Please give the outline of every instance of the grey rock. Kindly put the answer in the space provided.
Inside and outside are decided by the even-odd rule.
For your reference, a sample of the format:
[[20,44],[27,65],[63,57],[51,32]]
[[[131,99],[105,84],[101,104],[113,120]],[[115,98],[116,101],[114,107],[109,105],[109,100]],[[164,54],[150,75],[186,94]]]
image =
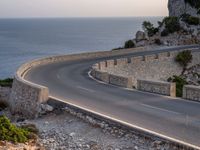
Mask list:
[[189,5],[190,4],[185,3],[185,0],[169,0],[168,2],[169,16],[175,16],[180,17],[182,14],[186,13],[191,15],[194,16],[200,17],[197,13],[197,9],[194,8]]
[[146,32],[141,31],[137,31],[136,36],[136,40],[135,38],[136,42],[144,41],[142,40],[147,40],[148,39],[146,34],[144,33]]

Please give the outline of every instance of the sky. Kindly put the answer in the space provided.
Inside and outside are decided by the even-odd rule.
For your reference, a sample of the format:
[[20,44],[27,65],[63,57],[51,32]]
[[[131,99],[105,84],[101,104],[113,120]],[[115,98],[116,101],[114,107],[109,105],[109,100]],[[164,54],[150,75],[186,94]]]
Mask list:
[[121,17],[142,16],[168,16],[167,3],[168,0],[0,0],[0,18],[15,18],[38,17]]

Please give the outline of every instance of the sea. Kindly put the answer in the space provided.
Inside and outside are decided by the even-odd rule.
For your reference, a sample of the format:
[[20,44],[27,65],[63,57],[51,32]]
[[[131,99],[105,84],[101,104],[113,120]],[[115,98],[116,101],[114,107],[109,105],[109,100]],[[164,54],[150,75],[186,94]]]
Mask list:
[[134,38],[135,34],[138,30],[142,30],[142,21],[150,21],[156,25],[158,20],[159,22],[164,17],[127,17],[125,18],[32,18],[10,19],[5,18],[0,20],[0,80],[9,77],[13,77],[18,67],[27,61],[39,58],[55,55],[69,54],[76,53],[89,52],[111,50],[115,48],[123,46],[125,41]]

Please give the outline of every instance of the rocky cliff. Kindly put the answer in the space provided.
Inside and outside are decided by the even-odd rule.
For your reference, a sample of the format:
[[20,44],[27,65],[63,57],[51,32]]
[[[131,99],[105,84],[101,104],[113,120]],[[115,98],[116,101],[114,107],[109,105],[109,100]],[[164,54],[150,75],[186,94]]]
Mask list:
[[192,16],[200,17],[200,14],[197,12],[200,10],[199,6],[200,8],[200,0],[169,0],[168,2],[169,16],[175,16],[180,17],[182,14],[187,13],[185,14],[190,14]]

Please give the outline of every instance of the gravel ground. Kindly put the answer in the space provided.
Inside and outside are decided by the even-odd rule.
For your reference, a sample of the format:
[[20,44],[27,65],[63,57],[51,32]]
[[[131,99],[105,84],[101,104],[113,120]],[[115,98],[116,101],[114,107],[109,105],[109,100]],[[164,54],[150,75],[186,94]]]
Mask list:
[[101,128],[97,125],[93,125],[87,122],[72,115],[65,111],[61,111],[63,112],[52,113],[45,115],[38,119],[30,121],[24,121],[30,123],[34,123],[38,128],[40,130],[39,141],[47,150],[152,150],[157,149],[168,150],[168,149],[172,150],[177,148],[170,146],[170,144],[157,140],[153,140],[146,137],[142,137],[133,133],[125,131],[116,127],[111,127],[107,124],[106,128]]
[[90,116],[81,113],[74,110],[67,107],[62,110],[55,110],[42,115],[38,118],[33,120],[25,120],[17,116],[12,116],[7,109],[6,111],[0,112],[10,118],[11,120],[19,126],[25,124],[35,124],[39,131],[39,138],[35,141],[23,144],[17,144],[17,145],[7,142],[0,141],[0,150],[55,150],[171,150],[184,149],[182,148],[173,146],[169,143],[165,142],[158,138],[145,136],[133,131],[123,129],[95,119]]

